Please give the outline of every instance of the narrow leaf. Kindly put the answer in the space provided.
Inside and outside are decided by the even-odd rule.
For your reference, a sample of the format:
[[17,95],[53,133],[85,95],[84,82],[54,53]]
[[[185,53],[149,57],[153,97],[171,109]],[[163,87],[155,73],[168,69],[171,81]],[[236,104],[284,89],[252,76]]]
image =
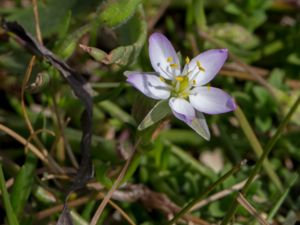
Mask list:
[[292,177],[292,180],[286,189],[281,195],[277,201],[275,203],[268,216],[269,223],[270,221],[276,214],[280,208],[282,204],[283,204],[285,199],[286,199],[291,188],[296,182],[298,180],[299,176],[298,174],[297,174]]
[[19,224],[14,211],[13,210],[10,200],[8,192],[7,192],[5,180],[2,168],[2,164],[0,162],[0,188],[3,200],[3,204],[5,209],[9,225],[19,225]]
[[24,207],[31,192],[34,181],[35,170],[36,168],[37,162],[37,158],[31,153],[30,152],[27,156],[25,163],[22,167],[17,176],[14,183],[11,194],[11,198],[12,206],[17,216],[19,217],[22,212],[24,211]]

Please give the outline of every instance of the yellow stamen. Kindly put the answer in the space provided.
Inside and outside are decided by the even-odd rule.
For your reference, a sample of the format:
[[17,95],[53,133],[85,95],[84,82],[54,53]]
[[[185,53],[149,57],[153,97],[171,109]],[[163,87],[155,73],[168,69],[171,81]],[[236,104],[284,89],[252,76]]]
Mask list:
[[178,68],[178,64],[173,63],[175,64],[170,64],[170,67],[173,68]]
[[173,58],[171,57],[167,57],[167,62],[169,62],[169,63],[173,61]]
[[165,82],[165,79],[164,78],[160,76],[159,79],[163,82]]
[[190,63],[190,58],[187,56],[185,60],[185,63],[188,64]]
[[184,77],[179,76],[175,78],[176,80],[180,82],[184,80]]
[[194,80],[192,81],[193,85],[196,85],[196,80]]
[[196,63],[199,70],[205,72],[205,70],[202,66],[199,60],[196,62]]
[[209,84],[207,86],[209,92],[211,89],[211,85]]

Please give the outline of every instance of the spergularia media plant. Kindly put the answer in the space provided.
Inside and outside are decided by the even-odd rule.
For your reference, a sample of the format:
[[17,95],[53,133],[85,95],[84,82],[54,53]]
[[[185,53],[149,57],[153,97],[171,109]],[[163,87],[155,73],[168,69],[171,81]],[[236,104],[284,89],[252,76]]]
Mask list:
[[175,117],[187,124],[206,140],[210,140],[210,133],[205,119],[203,113],[208,114],[218,114],[232,111],[236,109],[236,105],[233,98],[221,89],[211,87],[207,84],[214,78],[221,68],[226,60],[228,55],[227,49],[214,49],[203,52],[191,60],[187,56],[183,70],[180,64],[179,59],[172,45],[166,37],[159,33],[153,33],[149,39],[149,54],[151,63],[155,72],[146,72],[126,71],[127,81],[145,95],[156,100],[160,100],[149,113],[139,126],[139,129],[143,129],[151,125],[164,117],[171,111]]

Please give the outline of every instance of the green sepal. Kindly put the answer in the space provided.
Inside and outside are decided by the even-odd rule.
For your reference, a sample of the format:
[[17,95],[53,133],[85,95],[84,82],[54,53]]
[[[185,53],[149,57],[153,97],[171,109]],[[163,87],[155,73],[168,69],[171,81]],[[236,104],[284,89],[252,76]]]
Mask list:
[[152,108],[140,124],[139,123],[138,130],[143,130],[149,127],[157,122],[161,120],[169,114],[171,113],[171,111],[167,100],[161,100]]
[[210,132],[204,116],[201,112],[196,112],[196,117],[192,120],[191,124],[187,124],[201,136],[206,140],[209,141],[210,139]]

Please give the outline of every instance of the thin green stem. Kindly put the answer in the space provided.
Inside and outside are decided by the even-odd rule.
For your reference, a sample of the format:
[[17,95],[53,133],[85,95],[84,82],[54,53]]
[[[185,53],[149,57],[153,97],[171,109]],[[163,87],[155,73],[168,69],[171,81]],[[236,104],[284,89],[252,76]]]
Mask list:
[[240,170],[241,166],[245,164],[246,161],[244,160],[234,167],[220,178],[215,182],[208,187],[205,191],[195,198],[183,208],[178,212],[172,220],[168,222],[168,225],[170,225],[174,224],[183,216],[197,203],[201,200],[214,189],[220,184],[233,174]]
[[[276,132],[272,138],[267,144],[263,153],[256,164],[249,177],[244,187],[241,191],[241,192],[245,197],[245,195],[249,189],[255,177],[258,173],[264,161],[267,157],[271,151],[276,142],[282,133],[284,128],[287,124],[300,103],[300,94],[297,99],[279,126]],[[238,203],[235,198],[230,208],[221,224],[222,225],[226,225],[231,219],[234,215],[238,206]]]
[[[250,125],[243,111],[239,106],[235,111],[235,115],[238,120],[241,127],[251,146],[258,158],[263,154],[263,149],[253,130]],[[263,161],[263,166],[267,174],[273,182],[277,188],[281,191],[283,191],[283,186],[279,178],[275,172],[271,164],[267,158],[266,158],[264,162]]]

